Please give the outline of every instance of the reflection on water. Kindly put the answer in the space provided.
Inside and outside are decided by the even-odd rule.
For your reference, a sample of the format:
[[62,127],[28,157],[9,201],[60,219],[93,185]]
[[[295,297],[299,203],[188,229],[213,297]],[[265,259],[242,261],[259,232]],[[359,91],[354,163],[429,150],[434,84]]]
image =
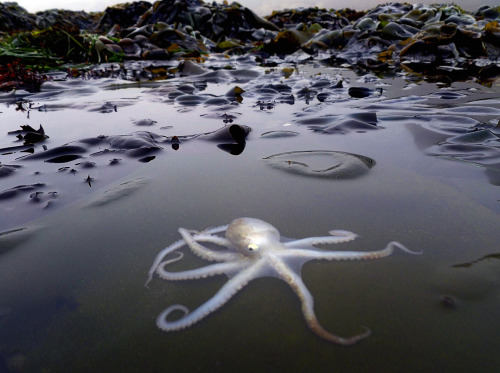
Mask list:
[[[145,365],[152,371],[289,371],[394,371],[433,371],[438,363],[441,371],[491,371],[498,349],[499,263],[496,259],[498,242],[499,114],[498,89],[462,83],[443,88],[433,84],[373,77],[365,84],[377,94],[356,98],[349,96],[349,87],[361,85],[353,74],[342,70],[304,68],[286,78],[280,70],[242,69],[239,73],[219,70],[145,85],[112,79],[54,82],[35,97],[21,93],[2,97],[0,149],[0,370],[16,372],[143,371]],[[413,257],[398,255],[375,262],[310,262],[303,266],[302,280],[314,295],[316,313],[325,328],[347,336],[365,323],[374,331],[370,338],[349,349],[333,346],[312,335],[304,324],[296,298],[286,285],[272,278],[257,279],[223,308],[187,330],[166,334],[156,329],[155,318],[167,304],[183,304],[194,310],[228,281],[224,275],[189,283],[152,281],[148,290],[143,286],[156,253],[178,238],[177,227],[214,227],[246,215],[274,223],[285,237],[311,237],[339,227],[361,234],[356,241],[329,249],[361,251],[380,248],[393,239],[424,255]],[[183,261],[195,268],[200,260],[187,252]]]

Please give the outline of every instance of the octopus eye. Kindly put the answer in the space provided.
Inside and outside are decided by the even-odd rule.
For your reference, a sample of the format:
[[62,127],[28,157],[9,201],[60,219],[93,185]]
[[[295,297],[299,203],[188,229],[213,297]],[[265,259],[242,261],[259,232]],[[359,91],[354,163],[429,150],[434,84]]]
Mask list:
[[249,244],[247,247],[248,251],[253,252],[258,250],[259,248],[260,247],[256,244]]

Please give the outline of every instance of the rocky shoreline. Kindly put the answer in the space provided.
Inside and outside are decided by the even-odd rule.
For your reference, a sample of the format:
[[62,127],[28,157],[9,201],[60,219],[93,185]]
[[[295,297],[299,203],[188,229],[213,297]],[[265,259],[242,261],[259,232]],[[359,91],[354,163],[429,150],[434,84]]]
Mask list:
[[[473,76],[483,80],[498,76],[500,69],[500,6],[494,7],[483,6],[474,12],[467,12],[454,5],[418,5],[395,3],[380,5],[368,11],[359,12],[349,9],[333,9],[305,8],[277,11],[266,17],[260,17],[250,9],[236,2],[230,4],[206,3],[200,0],[163,0],[153,3],[142,1],[108,7],[103,13],[92,13],[52,10],[31,14],[16,4],[8,2],[0,4],[0,62],[5,63],[15,59],[20,59],[34,65],[135,60],[181,60],[192,59],[200,62],[211,53],[223,53],[229,55],[254,54],[258,63],[271,66],[284,62],[300,63],[310,59],[338,66],[349,66],[370,71],[383,71],[403,68],[432,76],[442,74]],[[23,49],[34,49],[23,55]]]

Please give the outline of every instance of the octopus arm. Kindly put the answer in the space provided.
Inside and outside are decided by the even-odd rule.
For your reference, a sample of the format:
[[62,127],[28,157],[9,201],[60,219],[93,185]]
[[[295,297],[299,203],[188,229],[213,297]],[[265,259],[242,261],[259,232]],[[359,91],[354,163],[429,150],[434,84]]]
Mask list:
[[[260,277],[260,273],[265,264],[265,260],[259,260],[246,269],[241,271],[229,280],[212,298],[190,313],[186,307],[181,305],[173,305],[164,310],[157,318],[157,326],[164,331],[173,331],[186,328],[199,321],[222,306],[234,295],[250,281],[254,278]],[[184,316],[179,319],[172,321],[167,321],[168,315],[177,310],[184,312]]]
[[242,257],[238,252],[232,252],[212,250],[198,243],[197,241],[208,242],[228,248],[232,246],[230,242],[225,238],[213,235],[203,232],[194,235],[188,230],[183,228],[179,228],[179,232],[183,238],[184,242],[189,246],[193,253],[206,260],[213,261],[235,261]]
[[148,287],[148,286],[151,281],[156,270],[159,265],[168,254],[180,248],[185,245],[185,241],[183,239],[177,241],[160,251],[156,257],[148,273],[148,277],[146,283],[145,281],[145,286]]
[[272,261],[272,265],[279,274],[281,278],[289,284],[297,295],[301,303],[301,308],[307,324],[311,331],[320,337],[328,341],[345,346],[350,346],[371,335],[371,331],[366,328],[366,331],[348,338],[341,337],[331,333],[321,326],[314,312],[314,301],[312,296],[298,273],[289,270],[286,264],[281,261],[276,255]]
[[204,230],[199,233],[204,234],[208,234],[210,235],[218,233],[224,232],[227,230],[228,226],[227,224],[221,226],[204,229]]
[[379,259],[391,255],[394,251],[396,247],[408,253],[416,255],[421,254],[421,252],[416,252],[408,249],[400,243],[392,240],[383,250],[365,252],[361,251],[335,251],[335,252],[319,250],[299,249],[289,249],[278,254],[284,259],[307,259],[344,260]]
[[329,232],[332,235],[330,236],[311,237],[302,239],[294,240],[287,242],[283,243],[285,247],[297,247],[312,246],[322,244],[333,244],[342,243],[354,240],[358,235],[352,232],[341,230],[333,230]]
[[[183,247],[186,243],[185,239],[181,239],[168,246],[159,252],[154,261],[148,273],[148,277],[145,285],[147,288],[151,281],[155,272],[160,264],[168,254]],[[218,233],[227,229],[227,225],[209,229],[208,229],[194,235],[187,233],[192,239],[192,240],[207,241],[219,244],[220,245],[226,246],[230,243],[223,237],[212,236],[213,233]],[[232,261],[237,260],[240,256],[236,253],[224,253],[220,252],[222,253],[217,253],[219,261]]]
[[218,263],[199,268],[176,272],[166,271],[165,266],[180,259],[180,257],[173,260],[169,260],[160,264],[157,269],[157,273],[162,279],[169,280],[182,280],[203,278],[216,275],[225,274],[231,277],[237,272],[248,266],[248,263],[244,261],[225,263]]

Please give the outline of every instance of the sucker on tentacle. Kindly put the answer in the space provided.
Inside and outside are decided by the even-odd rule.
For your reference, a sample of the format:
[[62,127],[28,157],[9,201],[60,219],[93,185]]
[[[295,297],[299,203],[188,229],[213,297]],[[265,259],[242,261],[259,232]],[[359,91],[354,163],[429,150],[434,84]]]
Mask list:
[[199,321],[223,305],[253,278],[260,270],[263,263],[259,261],[256,265],[245,269],[228,281],[213,297],[190,313],[187,308],[181,305],[175,305],[177,308],[182,307],[182,309],[187,311],[184,316],[177,320],[173,321],[167,321],[166,318],[173,309],[172,306],[163,311],[157,318],[157,326],[164,331],[172,331],[186,328]]
[[236,253],[229,253],[225,251],[217,251],[211,250],[201,245],[197,241],[209,242],[216,244],[220,246],[230,246],[231,243],[225,238],[204,233],[197,234],[193,236],[187,229],[179,228],[179,232],[183,238],[185,242],[195,254],[204,259],[211,261],[217,261],[236,260],[240,258],[240,255]]
[[[160,252],[156,257],[148,273],[148,277],[144,287],[148,287],[158,266],[167,255],[172,252],[181,248],[187,244],[185,240],[181,239],[168,246],[162,250]],[[222,237],[212,236],[212,234],[221,232],[227,229],[227,225],[217,227],[204,230],[201,232],[192,236],[194,241],[198,240],[203,241],[211,240],[209,241],[221,245],[225,245],[223,244],[228,242]],[[235,259],[235,255],[233,254],[227,257],[230,259]]]
[[289,247],[293,247],[311,245],[311,246],[323,244],[332,244],[343,243],[351,241],[355,239],[358,235],[354,233],[348,231],[340,230],[333,230],[329,232],[331,236],[318,237],[314,237],[295,240],[284,243],[284,246]]
[[[147,284],[151,281],[155,270],[160,278],[167,280],[183,280],[201,278],[221,274],[230,276],[229,280],[213,297],[191,312],[183,305],[173,305],[164,310],[157,318],[157,326],[164,331],[173,331],[186,328],[199,321],[223,305],[252,279],[274,274],[289,284],[300,300],[303,314],[309,328],[318,336],[327,341],[346,346],[352,345],[372,335],[370,329],[365,327],[366,331],[348,338],[338,336],[328,331],[321,326],[315,314],[313,297],[302,280],[299,269],[295,270],[287,264],[297,260],[301,264],[314,259],[339,260],[378,259],[391,255],[396,248],[411,254],[421,254],[421,252],[412,251],[396,241],[389,242],[384,249],[376,251],[336,251],[316,249],[314,245],[343,243],[354,240],[357,234],[342,230],[333,230],[329,232],[331,236],[313,237],[282,242],[278,230],[270,224],[258,219],[248,218],[241,218],[235,220],[228,225],[197,231],[179,228],[182,239],[163,249],[157,256],[150,270]],[[169,272],[164,268],[169,264],[181,259],[183,254],[177,251],[178,257],[164,260],[171,252],[181,249],[186,244],[192,252],[203,259],[218,262],[207,266],[178,272]],[[167,321],[168,316],[175,311],[181,311],[185,314],[177,320]],[[225,248],[224,250],[212,250],[199,243],[206,242]],[[225,237],[217,235],[225,232]]]

